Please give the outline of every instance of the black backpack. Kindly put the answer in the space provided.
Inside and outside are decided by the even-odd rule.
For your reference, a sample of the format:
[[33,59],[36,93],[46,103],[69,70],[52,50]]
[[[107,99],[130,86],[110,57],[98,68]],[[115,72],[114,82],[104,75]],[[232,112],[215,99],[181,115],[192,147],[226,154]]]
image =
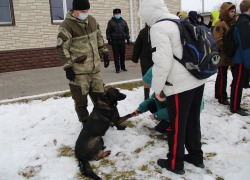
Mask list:
[[235,27],[236,23],[239,24],[239,21],[236,21],[234,25],[229,30],[226,35],[223,42],[223,49],[225,53],[225,55],[229,58],[233,58],[239,46],[240,45],[235,43],[234,32]]
[[180,62],[193,76],[200,80],[205,79],[216,73],[217,70],[220,64],[220,58],[217,46],[216,41],[211,31],[206,27],[201,25],[197,25],[192,18],[188,17],[184,19],[162,19],[156,22],[157,23],[163,21],[170,21],[174,22],[178,25],[180,32],[181,41],[183,46],[183,52],[182,59],[177,58],[174,54],[174,58]]

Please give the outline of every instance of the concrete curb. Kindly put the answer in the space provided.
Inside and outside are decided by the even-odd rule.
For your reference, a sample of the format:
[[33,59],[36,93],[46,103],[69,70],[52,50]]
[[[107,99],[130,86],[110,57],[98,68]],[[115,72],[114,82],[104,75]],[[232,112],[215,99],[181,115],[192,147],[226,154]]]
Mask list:
[[[22,97],[11,99],[2,100],[0,101],[0,105],[4,104],[8,104],[18,102],[24,102],[32,100],[39,100],[45,98],[49,98],[55,96],[61,95],[65,93],[70,91],[71,90],[66,90],[64,91],[60,91],[45,93],[37,95],[28,96]],[[124,81],[109,83],[105,84],[105,86],[110,86],[123,84],[130,83],[142,82],[142,79],[135,79],[131,80]]]

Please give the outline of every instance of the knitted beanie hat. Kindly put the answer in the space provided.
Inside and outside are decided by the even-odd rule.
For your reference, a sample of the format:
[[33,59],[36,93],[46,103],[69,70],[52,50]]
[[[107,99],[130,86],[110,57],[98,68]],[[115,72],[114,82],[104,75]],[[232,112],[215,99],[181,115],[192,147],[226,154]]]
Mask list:
[[73,8],[73,10],[85,10],[90,9],[90,4],[88,0],[73,0],[72,6]]

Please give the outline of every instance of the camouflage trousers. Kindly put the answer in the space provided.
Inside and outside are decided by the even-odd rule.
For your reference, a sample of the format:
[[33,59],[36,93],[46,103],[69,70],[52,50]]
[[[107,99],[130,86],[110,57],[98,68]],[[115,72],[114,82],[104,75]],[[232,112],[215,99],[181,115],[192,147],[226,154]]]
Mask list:
[[[100,72],[96,74],[80,75],[76,75],[75,83],[71,83],[69,84],[71,93],[72,93],[72,99],[74,100],[75,104],[75,109],[78,116],[79,121],[82,122],[86,122],[89,116],[89,113],[87,109],[88,102],[87,95],[89,94],[90,97],[94,105],[97,101],[99,96],[104,92],[103,81]],[[79,85],[78,82],[82,82]]]

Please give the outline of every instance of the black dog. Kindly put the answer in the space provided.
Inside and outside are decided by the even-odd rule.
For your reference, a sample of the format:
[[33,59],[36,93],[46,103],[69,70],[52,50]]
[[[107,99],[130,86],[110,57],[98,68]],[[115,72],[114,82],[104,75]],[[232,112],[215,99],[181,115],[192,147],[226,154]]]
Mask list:
[[93,110],[89,117],[87,122],[84,126],[76,142],[75,149],[75,154],[79,161],[79,167],[82,174],[96,180],[102,179],[94,173],[88,161],[91,160],[98,160],[104,157],[109,155],[112,151],[102,151],[105,149],[103,140],[102,136],[104,136],[106,132],[109,128],[111,122],[117,127],[119,127],[119,124],[134,116],[135,114],[134,112],[123,117],[120,117],[118,112],[117,105],[117,101],[124,100],[126,97],[126,95],[121,93],[115,88],[110,88],[102,95],[94,106]]

